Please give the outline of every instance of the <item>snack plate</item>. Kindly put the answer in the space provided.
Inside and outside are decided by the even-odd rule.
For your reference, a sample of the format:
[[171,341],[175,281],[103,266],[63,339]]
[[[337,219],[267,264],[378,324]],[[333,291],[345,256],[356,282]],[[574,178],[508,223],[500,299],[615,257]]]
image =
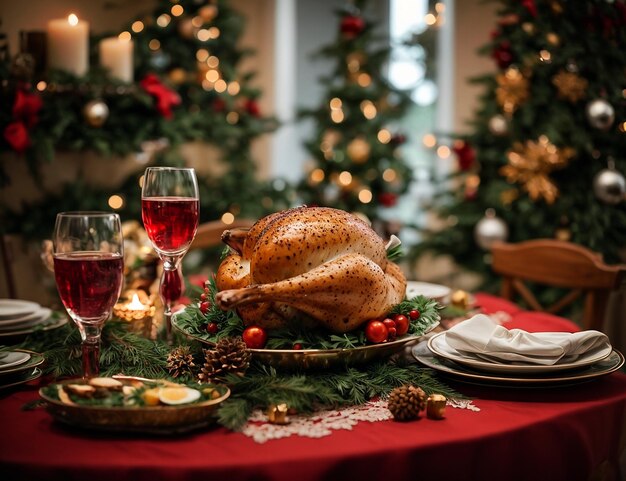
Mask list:
[[[54,419],[64,424],[83,429],[100,431],[142,433],[168,435],[185,433],[214,424],[215,420],[214,414],[218,406],[230,396],[230,389],[223,387],[227,391],[218,398],[199,403],[176,406],[113,407],[99,406],[87,406],[75,404],[66,404],[45,394],[43,389],[39,390],[40,397],[46,401],[47,409]],[[66,380],[53,385],[75,384],[78,380]]]
[[[250,349],[253,358],[273,367],[283,369],[300,369],[304,370],[315,369],[323,369],[338,366],[345,366],[356,365],[386,358],[402,350],[406,343],[418,339],[423,335],[431,331],[439,325],[438,321],[428,326],[422,335],[406,335],[394,341],[346,349],[341,348],[335,349],[304,349],[300,350],[282,349]],[[212,343],[201,337],[186,331],[176,321],[176,316],[173,316],[172,321],[173,326],[187,336],[207,345],[214,346]]]

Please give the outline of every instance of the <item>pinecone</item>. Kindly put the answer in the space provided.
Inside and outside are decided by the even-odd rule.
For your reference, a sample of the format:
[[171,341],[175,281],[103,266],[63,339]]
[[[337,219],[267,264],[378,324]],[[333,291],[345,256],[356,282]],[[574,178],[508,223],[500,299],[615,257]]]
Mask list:
[[195,365],[193,361],[193,356],[190,352],[188,346],[179,346],[168,354],[166,366],[171,376],[175,378],[187,374],[191,374]]
[[420,412],[426,407],[427,397],[425,393],[421,388],[410,385],[404,385],[392,390],[388,398],[388,408],[396,420],[401,421],[406,421],[418,418]]
[[248,367],[251,355],[244,341],[239,338],[223,338],[218,342],[213,350],[204,350],[205,361],[198,376],[199,382],[211,382],[217,379],[223,378],[227,373],[231,373],[239,375],[243,375]]

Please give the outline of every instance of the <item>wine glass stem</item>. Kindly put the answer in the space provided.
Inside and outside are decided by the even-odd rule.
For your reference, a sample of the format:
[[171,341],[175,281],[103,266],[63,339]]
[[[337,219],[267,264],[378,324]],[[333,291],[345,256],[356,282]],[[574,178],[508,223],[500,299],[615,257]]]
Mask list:
[[100,371],[99,368],[100,342],[100,338],[95,339],[88,339],[82,342],[82,356],[83,378],[87,379],[98,376]]
[[164,318],[167,343],[171,345],[173,342],[172,325],[171,321],[172,317],[172,312],[171,308],[174,301],[175,301],[182,295],[180,281],[180,266],[179,268],[180,258],[167,256],[163,260],[163,265],[164,271],[161,280],[160,292],[162,301],[164,305]]

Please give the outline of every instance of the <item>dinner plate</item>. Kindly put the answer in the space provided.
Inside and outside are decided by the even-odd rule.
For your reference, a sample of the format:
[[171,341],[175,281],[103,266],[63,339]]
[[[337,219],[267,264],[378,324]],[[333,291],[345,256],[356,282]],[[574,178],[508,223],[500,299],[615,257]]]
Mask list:
[[0,358],[0,373],[6,369],[22,364],[26,362],[31,358],[30,354],[23,351],[10,351],[7,355]]
[[596,363],[610,355],[612,351],[612,346],[608,342],[604,345],[590,351],[580,356],[576,361],[551,365],[500,363],[470,358],[461,354],[447,343],[445,339],[446,332],[442,332],[430,338],[428,342],[428,348],[437,355],[476,370],[500,373],[542,373],[575,369]]
[[[423,335],[433,330],[440,323],[436,321],[428,326],[421,335],[406,335],[394,341],[352,348],[322,349],[304,349],[300,350],[288,349],[248,349],[254,358],[275,368],[290,369],[324,369],[336,366],[347,366],[360,364],[386,358],[402,350],[406,343],[418,339]],[[186,330],[183,326],[178,323],[178,319],[175,314],[172,319],[172,326],[189,337],[207,345],[215,345],[202,337]]]
[[0,320],[0,332],[25,328],[30,327],[43,321],[49,318],[52,312],[51,309],[41,307],[35,312],[27,315],[12,319],[4,320]]
[[9,319],[29,314],[35,312],[40,306],[39,304],[34,302],[14,299],[0,299],[0,319]]
[[30,371],[39,366],[43,363],[45,359],[43,355],[36,352],[23,349],[16,349],[15,352],[20,352],[28,354],[30,357],[26,362],[3,369],[0,370],[0,383],[3,378],[19,373]]
[[451,290],[449,287],[443,285],[414,281],[407,281],[406,297],[410,299],[418,295],[420,295],[437,300],[438,302],[443,303],[450,294]]
[[0,378],[0,390],[6,389],[26,383],[33,380],[37,379],[42,376],[42,369],[36,368],[29,372],[20,376],[13,376],[7,379],[5,383],[2,382],[3,378]]
[[66,324],[69,320],[65,315],[57,318],[50,318],[50,319],[39,323],[33,326],[26,328],[16,328],[15,330],[5,331],[0,331],[0,342],[7,339],[11,339],[19,337],[24,337],[29,334],[39,331],[47,331],[59,328]]
[[415,345],[412,350],[413,356],[422,364],[454,379],[475,384],[485,384],[491,386],[514,387],[542,387],[563,386],[592,380],[619,370],[625,363],[624,357],[618,350],[613,350],[609,356],[592,364],[574,370],[532,374],[494,373],[479,372],[450,360],[436,356],[433,356],[431,352],[424,352],[422,345]]

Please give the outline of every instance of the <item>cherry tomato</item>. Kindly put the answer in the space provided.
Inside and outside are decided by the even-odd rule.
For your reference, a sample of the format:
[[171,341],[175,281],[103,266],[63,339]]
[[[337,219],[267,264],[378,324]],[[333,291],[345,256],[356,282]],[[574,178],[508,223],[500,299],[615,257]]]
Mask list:
[[248,326],[243,332],[242,336],[244,341],[248,348],[253,349],[260,349],[264,347],[267,339],[267,335],[266,331],[262,328],[257,326]]
[[209,301],[204,301],[202,302],[201,302],[199,307],[202,314],[206,314],[211,305]]
[[387,318],[382,321],[383,323],[387,328],[387,329],[396,328],[396,324],[395,321],[389,318]]
[[381,343],[387,340],[388,336],[388,329],[383,322],[377,321],[371,321],[366,325],[365,332],[366,338],[371,342],[376,344]]
[[217,323],[212,322],[208,324],[206,328],[207,332],[211,334],[215,334],[218,330],[219,327]]
[[394,317],[394,319],[396,324],[397,336],[401,336],[407,333],[408,331],[409,325],[409,321],[407,317],[403,315],[399,314]]
[[413,320],[415,320],[419,318],[421,314],[420,313],[418,310],[411,310],[409,313],[409,317]]
[[391,340],[395,340],[397,333],[397,329],[394,327],[392,327],[388,329],[388,339]]

